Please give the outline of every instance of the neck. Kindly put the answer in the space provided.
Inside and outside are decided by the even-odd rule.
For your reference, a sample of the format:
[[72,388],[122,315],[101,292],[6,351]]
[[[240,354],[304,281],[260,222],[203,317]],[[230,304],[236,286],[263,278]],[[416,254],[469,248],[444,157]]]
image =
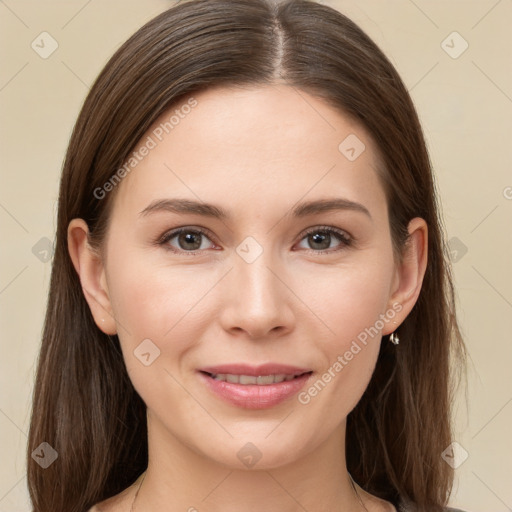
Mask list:
[[270,512],[303,512],[307,510],[324,510],[350,512],[364,512],[365,506],[353,486],[345,465],[345,423],[320,445],[282,465],[276,463],[265,466],[263,453],[261,460],[250,469],[240,469],[240,465],[229,466],[218,462],[190,448],[171,433],[157,420],[148,415],[148,434],[149,464],[141,487],[135,501],[134,512],[144,512],[149,510],[201,512],[206,509],[210,512],[237,512],[248,509],[248,505],[255,504],[259,510]]

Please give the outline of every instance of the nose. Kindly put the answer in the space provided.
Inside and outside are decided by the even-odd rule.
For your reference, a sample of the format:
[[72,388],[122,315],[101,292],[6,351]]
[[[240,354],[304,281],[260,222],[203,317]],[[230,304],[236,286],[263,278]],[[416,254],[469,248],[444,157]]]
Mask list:
[[270,337],[278,337],[293,330],[295,321],[295,316],[292,301],[293,295],[278,274],[283,274],[282,270],[264,251],[256,261],[248,263],[236,254],[234,256],[234,266],[224,281],[222,310],[220,314],[220,321],[224,330],[239,335],[243,333],[251,339],[262,339]]

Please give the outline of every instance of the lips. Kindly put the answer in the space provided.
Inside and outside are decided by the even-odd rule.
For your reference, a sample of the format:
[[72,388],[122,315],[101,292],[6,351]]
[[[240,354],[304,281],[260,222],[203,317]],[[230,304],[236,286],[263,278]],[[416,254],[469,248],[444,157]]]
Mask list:
[[235,406],[250,409],[261,409],[271,407],[280,403],[294,395],[301,389],[312,374],[311,369],[278,364],[267,364],[256,366],[241,364],[233,364],[208,367],[203,368],[198,371],[203,383],[218,397]]

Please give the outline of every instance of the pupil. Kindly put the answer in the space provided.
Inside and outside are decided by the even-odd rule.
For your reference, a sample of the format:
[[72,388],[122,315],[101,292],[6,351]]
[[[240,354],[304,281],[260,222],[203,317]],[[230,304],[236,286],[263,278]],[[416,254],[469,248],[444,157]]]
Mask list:
[[329,248],[330,242],[330,235],[328,234],[323,234],[315,233],[315,234],[311,236],[311,238],[313,242],[313,244],[319,244],[322,246],[320,247],[314,247],[317,248],[324,249]]
[[[188,232],[190,233],[181,234],[179,237],[180,246],[182,242],[186,246],[181,248],[194,249],[192,250],[197,249],[201,246],[200,241],[194,241],[194,240],[196,236],[199,240],[199,236],[196,234],[192,233]],[[190,244],[194,245],[192,246],[194,247],[190,247]],[[188,243],[188,248],[187,246]]]

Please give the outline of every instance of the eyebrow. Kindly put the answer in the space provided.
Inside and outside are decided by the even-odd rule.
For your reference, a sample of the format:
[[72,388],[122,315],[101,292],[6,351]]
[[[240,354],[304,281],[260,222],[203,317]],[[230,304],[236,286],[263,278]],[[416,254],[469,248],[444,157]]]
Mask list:
[[[157,212],[168,212],[182,214],[192,214],[224,220],[228,220],[230,217],[229,213],[221,207],[212,204],[186,199],[159,199],[150,204],[139,213],[139,217],[144,217]],[[364,214],[371,219],[373,218],[367,208],[361,204],[344,198],[335,198],[331,199],[321,199],[302,203],[296,206],[290,214],[294,217],[301,217],[329,211],[344,210],[359,212]]]

